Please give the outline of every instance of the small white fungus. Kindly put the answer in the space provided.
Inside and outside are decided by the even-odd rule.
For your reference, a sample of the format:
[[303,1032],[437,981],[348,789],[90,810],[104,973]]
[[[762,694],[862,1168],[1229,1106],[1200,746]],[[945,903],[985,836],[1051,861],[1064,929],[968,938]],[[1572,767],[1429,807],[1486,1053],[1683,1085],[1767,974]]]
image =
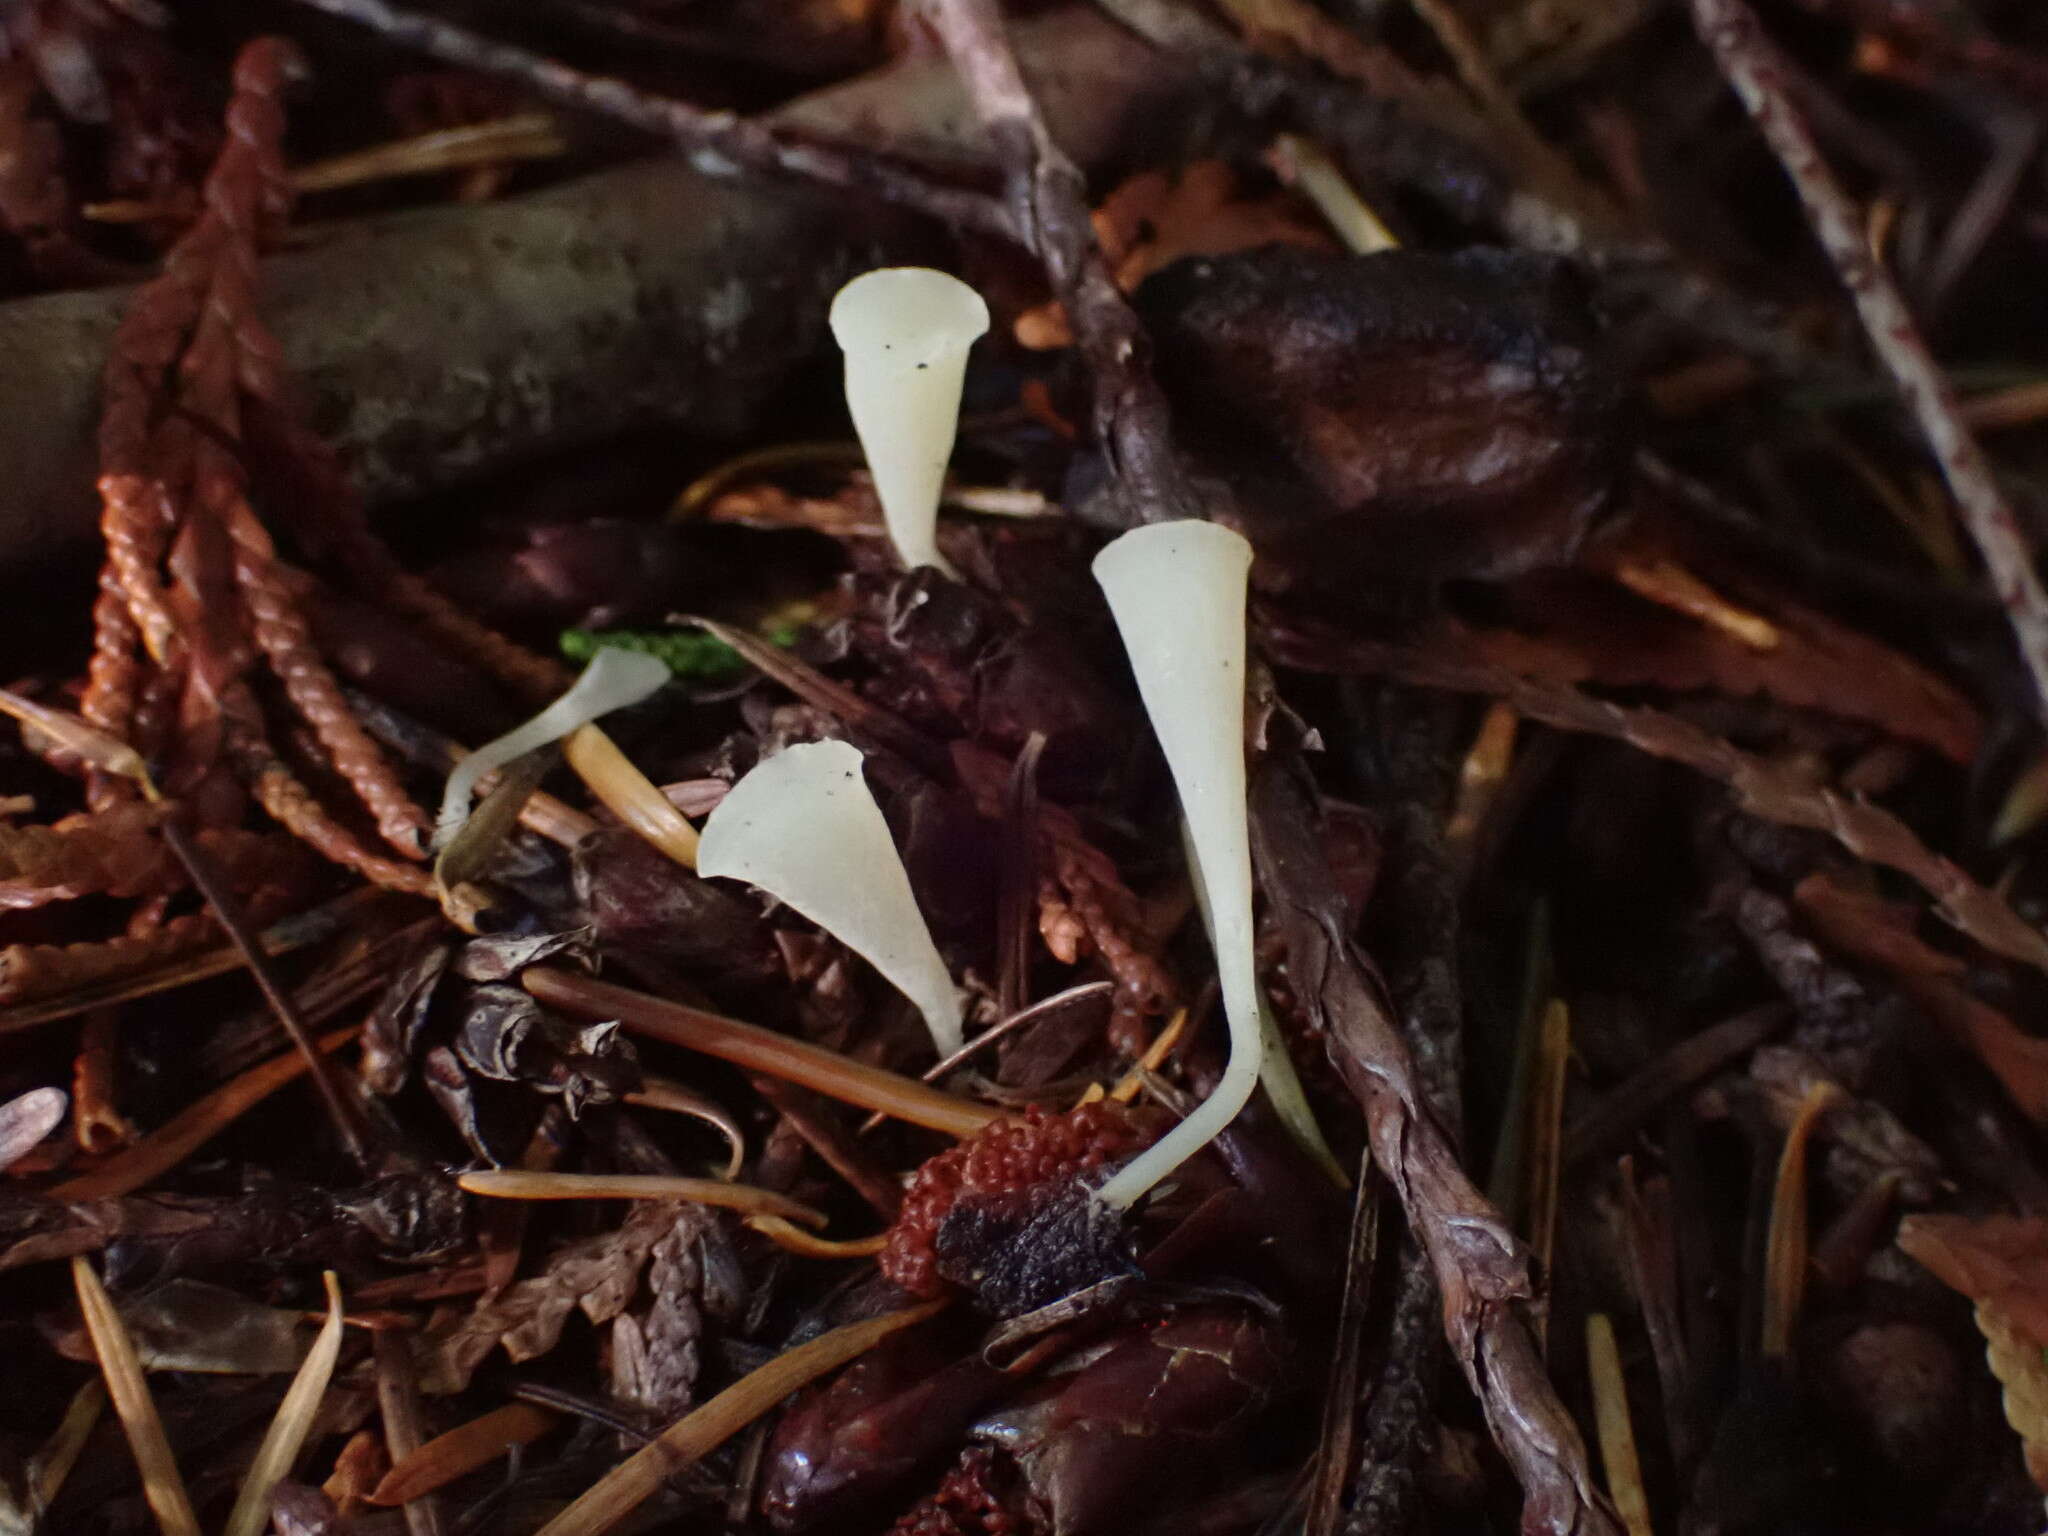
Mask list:
[[475,787],[485,775],[564,736],[608,712],[640,702],[668,683],[670,668],[651,654],[614,647],[600,648],[573,685],[533,718],[478,748],[455,766],[447,781],[437,819],[434,842],[437,849],[445,847],[469,816]]
[[1252,883],[1243,738],[1246,667],[1245,599],[1253,550],[1240,535],[1212,522],[1179,521],[1136,528],[1105,546],[1092,565],[1124,641],[1144,704],[1174,779],[1207,904],[1221,995],[1232,1043],[1226,1069],[1210,1095],[1169,1133],[1105,1182],[1097,1194],[1110,1208],[1127,1208],[1218,1134],[1244,1107],[1259,1079],[1264,1046],[1254,951]]
[[818,924],[865,958],[919,1009],[942,1058],[962,1044],[962,1015],[958,995],[919,910],[906,871],[881,812],[864,780],[860,750],[843,741],[795,745],[761,762],[735,784],[702,827],[697,866],[701,875],[737,878],[758,887]]
[[845,398],[871,472],[892,540],[907,567],[930,565],[954,575],[936,545],[937,511],[946,470],[955,439],[968,351],[990,326],[987,306],[976,290],[948,274],[924,267],[880,268],[853,279],[838,292],[830,311],[830,327],[845,356]]

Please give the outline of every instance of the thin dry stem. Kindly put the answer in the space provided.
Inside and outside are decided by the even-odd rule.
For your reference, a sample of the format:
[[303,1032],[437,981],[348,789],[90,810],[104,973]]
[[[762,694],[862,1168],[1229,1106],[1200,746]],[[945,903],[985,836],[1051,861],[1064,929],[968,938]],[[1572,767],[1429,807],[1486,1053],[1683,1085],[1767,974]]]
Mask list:
[[1289,632],[1269,623],[1263,633],[1271,655],[1282,665],[1319,673],[1361,673],[1392,677],[1417,686],[1497,696],[1511,702],[1523,715],[1559,729],[1617,739],[1657,758],[1678,762],[1728,786],[1744,810],[1771,822],[1823,832],[1860,859],[1896,870],[1918,883],[1935,901],[1943,918],[1991,952],[2048,972],[2048,938],[2018,915],[2004,898],[1928,847],[1901,820],[1882,808],[1812,784],[1792,772],[1742,750],[1683,719],[1658,710],[1617,705],[1573,689],[1536,682],[1497,665],[1460,653],[1451,641],[1425,651],[1323,633]]
[[725,1060],[753,1072],[786,1079],[837,1099],[963,1138],[974,1135],[1003,1112],[930,1088],[924,1084],[800,1040],[671,1001],[550,967],[531,967],[521,974],[522,985],[545,1005],[592,1018],[617,1019],[629,1030]]
[[832,1240],[805,1231],[779,1216],[764,1214],[748,1217],[745,1223],[750,1229],[761,1233],[786,1251],[805,1257],[830,1260],[867,1258],[880,1254],[889,1242],[886,1230],[864,1239]]
[[1120,291],[1098,245],[1081,172],[1054,141],[1010,47],[995,0],[922,0],[921,9],[939,34],[1003,167],[1015,223],[1040,260],[1093,376],[1095,430],[1131,520],[1154,521],[1201,516],[1201,503],[1172,443],[1170,408],[1151,371],[1148,340],[1136,315]]
[[367,27],[398,44],[467,70],[512,79],[545,100],[623,121],[643,131],[669,139],[689,153],[697,169],[718,175],[744,170],[798,177],[907,206],[960,228],[998,235],[1015,234],[1004,207],[979,193],[946,187],[874,157],[832,147],[786,139],[762,124],[726,111],[711,111],[640,90],[622,79],[589,75],[533,53],[376,0],[300,0],[304,4]]
[[[1524,1209],[1528,1214],[1529,1244],[1542,1274],[1549,1275],[1553,1265],[1562,1173],[1563,1110],[1571,1044],[1570,1012],[1563,1001],[1553,998],[1546,1005],[1541,1019],[1530,1093],[1526,1109],[1529,1118],[1526,1147]],[[1539,1342],[1547,1345],[1548,1308],[1537,1311]]]
[[[388,1330],[378,1330],[373,1337],[378,1402],[387,1452],[394,1469],[407,1462],[426,1440],[415,1367],[406,1337]],[[416,1494],[401,1501],[411,1536],[442,1536],[443,1529],[438,1501],[429,1494]]]
[[827,1224],[823,1213],[769,1189],[717,1180],[665,1175],[580,1174],[509,1169],[465,1171],[457,1181],[469,1193],[494,1198],[533,1201],[588,1200],[593,1199],[680,1200],[756,1214],[772,1214],[816,1228]]
[[693,1117],[713,1127],[726,1141],[730,1150],[727,1165],[722,1175],[725,1180],[736,1179],[746,1156],[745,1132],[738,1120],[718,1102],[672,1079],[650,1074],[644,1077],[642,1087],[625,1095],[626,1101],[633,1105]]
[[369,1172],[368,1132],[359,1105],[338,1082],[290,992],[266,955],[260,936],[208,858],[175,819],[167,819],[163,827],[164,837],[183,864],[216,918],[239,951],[275,1017],[304,1060],[322,1102],[346,1149],[364,1172]]

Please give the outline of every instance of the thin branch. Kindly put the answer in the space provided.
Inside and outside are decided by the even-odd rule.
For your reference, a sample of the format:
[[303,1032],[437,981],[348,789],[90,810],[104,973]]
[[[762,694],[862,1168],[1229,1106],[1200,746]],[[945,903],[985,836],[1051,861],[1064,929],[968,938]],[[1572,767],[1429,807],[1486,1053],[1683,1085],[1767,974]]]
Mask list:
[[303,4],[369,28],[394,43],[462,68],[513,80],[544,99],[572,109],[612,118],[677,143],[699,171],[716,176],[750,171],[802,178],[911,208],[956,227],[1016,238],[1016,229],[1003,205],[977,192],[943,186],[906,169],[826,145],[799,143],[731,111],[710,111],[638,89],[622,79],[585,73],[530,51],[376,0],[299,0]]
[[1582,1438],[1547,1375],[1527,1313],[1535,1294],[1526,1252],[1464,1171],[1450,1137],[1426,1101],[1412,1055],[1396,1028],[1365,960],[1348,937],[1347,918],[1328,859],[1320,798],[1298,759],[1274,755],[1255,777],[1251,794],[1254,865],[1287,949],[1287,976],[1310,1019],[1323,1030],[1331,1063],[1362,1106],[1374,1161],[1388,1181],[1429,1261],[1442,1297],[1440,1317],[1451,1350],[1485,1413],[1488,1426],[1523,1490],[1521,1529],[1532,1536],[1620,1536],[1619,1526],[1595,1489]]
[[1200,516],[1200,503],[1173,446],[1169,405],[1150,368],[1148,342],[1138,318],[1119,290],[1096,241],[1082,173],[1053,140],[1006,36],[995,0],[923,0],[923,12],[938,32],[1004,169],[1014,220],[1047,272],[1093,377],[1095,430],[1133,522]]
[[315,1087],[350,1157],[366,1174],[374,1172],[366,1121],[359,1106],[342,1086],[306,1020],[267,954],[261,934],[250,925],[237,897],[227,889],[210,860],[173,816],[163,822],[162,833],[252,974],[271,1009],[308,1068]]
[[2011,508],[1960,411],[1958,398],[1927,346],[1898,287],[1871,251],[1856,206],[1828,167],[1808,125],[1782,87],[1783,59],[1744,0],[1691,0],[1696,27],[1795,186],[1812,227],[1854,303],[1873,348],[1917,422],[1957,502],[1962,519],[1983,558],[2032,678],[2044,718],[2048,718],[2048,596],[2034,567],[2032,553]]
[[1922,886],[1948,922],[1991,952],[2048,972],[2048,937],[2017,914],[2005,899],[1926,846],[1906,824],[1881,807],[1819,787],[1676,716],[1658,710],[1614,704],[1570,688],[1539,683],[1494,664],[1437,646],[1427,651],[1325,633],[1290,632],[1267,623],[1261,637],[1275,663],[1309,672],[1387,676],[1412,685],[1505,698],[1526,716],[1559,729],[1616,739],[1658,758],[1679,763],[1730,787],[1743,809],[1768,821],[1824,832],[1858,858],[1896,870]]

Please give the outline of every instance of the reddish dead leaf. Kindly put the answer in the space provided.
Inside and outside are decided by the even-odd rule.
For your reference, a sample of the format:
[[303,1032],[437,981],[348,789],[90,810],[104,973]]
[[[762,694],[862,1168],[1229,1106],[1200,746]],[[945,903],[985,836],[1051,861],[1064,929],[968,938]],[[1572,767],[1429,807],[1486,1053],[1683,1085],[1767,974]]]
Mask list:
[[1983,1061],[1999,1080],[2014,1103],[2035,1122],[2048,1125],[2048,1040],[2027,1035],[2004,1014],[1973,995],[1962,983],[1963,962],[1923,942],[1913,930],[1912,913],[1870,892],[1853,890],[1818,872],[1802,881],[1794,895],[1802,911],[1828,944],[1860,961],[1885,970],[1920,1007]]
[[1996,1215],[1978,1218],[1947,1215],[1913,1215],[1900,1223],[1898,1246],[1945,1283],[1978,1304],[1996,1306],[2037,1347],[2048,1350],[2048,1217]]
[[517,1401],[473,1419],[428,1442],[391,1469],[367,1496],[368,1503],[385,1506],[403,1504],[417,1499],[506,1454],[512,1447],[532,1443],[556,1424],[557,1415],[544,1408]]
[[[1735,696],[1766,695],[1785,703],[1875,725],[1892,735],[1928,746],[1960,764],[1972,761],[1980,744],[1981,720],[1973,706],[1944,681],[1894,649],[1813,611],[1752,589],[1738,594],[1688,561],[1683,568],[1767,623],[1775,641],[1765,649],[1745,642],[1727,629],[1650,602],[1611,580],[1582,572],[1547,572],[1518,581],[1508,590],[1509,629],[1479,631],[1473,640],[1488,659],[1528,676],[1556,684],[1663,688],[1681,692],[1709,690]],[[1644,560],[1669,558],[1644,551]]]
[[[1152,273],[1183,257],[1221,255],[1271,244],[1286,244],[1324,251],[1336,249],[1326,232],[1286,193],[1244,197],[1236,174],[1220,160],[1194,161],[1177,174],[1153,169],[1128,179],[1111,192],[1092,216],[1095,232],[1119,287],[1128,294]],[[1028,348],[1050,350],[1070,345],[1073,338],[1060,303],[1053,300],[1021,313],[1014,325],[1015,339]]]
[[322,1490],[344,1515],[353,1514],[388,1473],[391,1465],[381,1434],[374,1430],[365,1429],[359,1431],[346,1442],[337,1457],[331,1474],[322,1486]]
[[2048,1219],[1996,1215],[1987,1217],[1915,1216],[1902,1221],[1897,1241],[1902,1250],[1975,1304],[1975,1320],[1987,1344],[1987,1358],[2002,1387],[2006,1419],[2022,1440],[2027,1468],[2037,1487],[2048,1490]]

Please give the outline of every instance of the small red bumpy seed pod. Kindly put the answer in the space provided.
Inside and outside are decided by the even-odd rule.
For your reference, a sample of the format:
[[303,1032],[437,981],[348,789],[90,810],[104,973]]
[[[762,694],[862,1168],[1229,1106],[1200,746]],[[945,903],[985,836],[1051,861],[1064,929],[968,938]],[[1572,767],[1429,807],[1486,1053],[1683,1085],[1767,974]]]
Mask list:
[[940,1224],[962,1195],[1006,1194],[1073,1179],[1135,1152],[1153,1138],[1122,1105],[1104,1099],[1055,1115],[1033,1105],[1022,1118],[995,1121],[973,1138],[931,1158],[915,1173],[879,1261],[883,1275],[914,1295],[930,1298],[946,1293],[947,1283],[937,1274],[935,1240]]
[[949,1470],[934,1493],[908,1510],[891,1529],[890,1536],[1020,1536],[1030,1528],[1001,1494],[995,1453],[984,1447],[971,1447],[963,1453],[959,1462]]

